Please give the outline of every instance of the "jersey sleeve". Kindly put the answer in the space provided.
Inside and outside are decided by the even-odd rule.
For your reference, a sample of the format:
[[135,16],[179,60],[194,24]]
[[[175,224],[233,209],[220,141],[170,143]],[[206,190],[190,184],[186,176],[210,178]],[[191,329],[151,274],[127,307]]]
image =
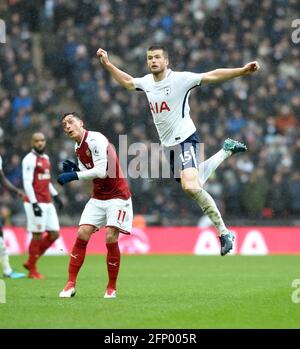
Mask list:
[[185,72],[181,72],[179,76],[180,80],[180,84],[187,90],[189,90],[194,87],[201,85],[202,75],[201,73]]
[[91,169],[86,170],[82,170],[82,168],[79,163],[80,172],[77,172],[79,179],[86,179],[103,178],[106,176],[107,164],[107,152],[108,142],[107,138],[100,134],[96,134],[92,136],[88,143],[89,145],[89,149],[91,153],[93,161],[94,167]]
[[30,156],[26,156],[23,160],[22,163],[22,167],[23,185],[25,192],[29,199],[30,203],[36,203],[37,201],[33,186],[33,182],[35,166],[35,159]]
[[49,189],[51,196],[57,196],[58,194],[58,193],[53,184],[50,182],[49,185]]
[[91,141],[89,145],[93,160],[94,166],[105,165],[106,167],[107,163],[107,152],[108,142],[107,138],[102,135],[97,135],[97,136],[93,142]]
[[142,77],[138,78],[134,78],[133,81],[136,90],[140,90],[144,91],[145,89],[145,77]]

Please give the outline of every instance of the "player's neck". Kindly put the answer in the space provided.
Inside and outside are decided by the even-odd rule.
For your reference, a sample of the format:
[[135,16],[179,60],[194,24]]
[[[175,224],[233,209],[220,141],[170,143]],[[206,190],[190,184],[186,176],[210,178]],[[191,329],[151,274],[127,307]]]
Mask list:
[[32,148],[32,151],[39,156],[45,155],[44,154],[44,150],[38,150],[34,148]]
[[81,144],[85,134],[86,130],[84,129],[82,129],[82,132],[80,134],[75,140],[79,146]]
[[165,70],[157,74],[153,74],[152,72],[153,77],[155,82],[157,82],[161,81],[166,77],[168,69],[166,68]]

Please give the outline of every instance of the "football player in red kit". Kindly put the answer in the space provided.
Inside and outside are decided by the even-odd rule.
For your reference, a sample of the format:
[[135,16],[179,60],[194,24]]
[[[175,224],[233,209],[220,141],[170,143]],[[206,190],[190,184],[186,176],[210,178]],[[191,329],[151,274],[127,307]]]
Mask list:
[[[43,279],[44,277],[37,270],[36,264],[38,259],[53,243],[59,236],[59,223],[55,207],[51,201],[51,195],[60,210],[63,208],[63,204],[56,190],[51,182],[51,176],[50,172],[51,166],[48,155],[44,153],[46,145],[46,140],[44,134],[40,132],[37,132],[32,135],[31,145],[33,150],[24,157],[22,163],[23,184],[26,195],[24,206],[27,219],[27,228],[28,232],[32,233],[32,239],[29,246],[29,255],[28,260],[22,265],[29,271],[28,278]],[[43,237],[45,230],[47,235]]]
[[79,224],[78,236],[71,252],[69,266],[69,276],[68,281],[64,289],[60,292],[59,297],[66,298],[74,296],[76,292],[75,287],[78,273],[84,261],[88,242],[92,234],[101,227],[106,226],[106,237],[108,282],[104,298],[116,298],[116,285],[120,264],[120,252],[118,244],[119,233],[130,234],[132,225],[133,212],[132,207],[131,194],[126,180],[120,167],[118,158],[113,147],[102,133],[91,131],[85,129],[81,118],[76,112],[63,114],[62,123],[65,134],[75,141],[75,150],[78,161],[78,165],[68,160],[64,161],[63,166],[63,173],[58,176],[58,182],[62,185],[68,182],[76,180],[93,180],[93,193],[91,198],[86,205],[82,214]]

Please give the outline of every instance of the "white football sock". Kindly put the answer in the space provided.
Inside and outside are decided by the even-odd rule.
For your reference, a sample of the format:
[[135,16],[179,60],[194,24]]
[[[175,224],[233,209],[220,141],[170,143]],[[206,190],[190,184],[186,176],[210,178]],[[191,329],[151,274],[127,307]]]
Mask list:
[[216,228],[218,232],[219,236],[224,235],[228,233],[228,229],[226,227],[219,211],[216,205],[214,200],[210,195],[208,192],[203,189],[198,189],[200,190],[190,196],[197,202],[197,203],[201,208],[205,214],[209,217]]
[[5,275],[9,275],[12,271],[12,269],[9,263],[9,257],[7,253],[6,248],[3,237],[0,237],[0,264],[2,268],[3,272]]
[[214,155],[205,161],[199,164],[198,171],[199,169],[199,178],[200,184],[202,187],[210,176],[223,161],[232,155],[232,151],[226,151],[222,149],[219,151]]

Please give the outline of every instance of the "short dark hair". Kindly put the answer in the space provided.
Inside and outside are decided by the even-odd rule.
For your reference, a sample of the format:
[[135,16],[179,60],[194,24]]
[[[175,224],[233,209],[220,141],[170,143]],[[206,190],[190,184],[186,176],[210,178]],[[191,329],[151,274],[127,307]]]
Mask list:
[[68,113],[64,113],[61,117],[61,121],[60,119],[61,123],[64,119],[66,117],[69,115],[71,115],[81,120],[82,120],[82,117],[76,112],[66,112]]
[[164,56],[168,58],[168,51],[166,47],[162,45],[158,44],[157,44],[150,46],[148,49],[148,51],[161,50],[163,51]]

